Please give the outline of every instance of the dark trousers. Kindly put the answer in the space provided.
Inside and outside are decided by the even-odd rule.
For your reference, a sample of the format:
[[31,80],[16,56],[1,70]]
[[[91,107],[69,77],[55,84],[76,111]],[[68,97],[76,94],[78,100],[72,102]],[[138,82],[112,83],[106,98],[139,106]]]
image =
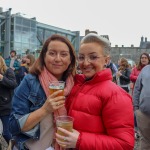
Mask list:
[[10,139],[11,139],[11,135],[9,131],[9,124],[8,126],[9,120],[9,115],[5,116],[0,116],[1,120],[3,124],[3,136],[7,142],[8,144]]

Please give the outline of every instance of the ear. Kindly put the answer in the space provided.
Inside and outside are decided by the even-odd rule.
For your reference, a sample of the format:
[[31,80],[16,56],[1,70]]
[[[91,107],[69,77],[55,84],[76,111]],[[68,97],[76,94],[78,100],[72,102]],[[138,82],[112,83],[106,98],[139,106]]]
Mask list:
[[108,64],[109,58],[109,56],[105,56],[104,60],[105,58],[105,64]]

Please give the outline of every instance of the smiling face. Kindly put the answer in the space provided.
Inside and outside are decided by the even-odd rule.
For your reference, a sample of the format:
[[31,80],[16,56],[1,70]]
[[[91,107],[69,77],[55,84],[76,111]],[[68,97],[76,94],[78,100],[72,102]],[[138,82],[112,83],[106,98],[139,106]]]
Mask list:
[[86,78],[90,78],[92,77],[98,72],[104,69],[104,66],[106,62],[106,57],[104,56],[103,47],[103,46],[95,42],[91,42],[93,43],[85,43],[81,44],[79,52],[79,65],[82,72],[86,77]]
[[68,46],[63,42],[55,40],[53,41],[51,41],[48,46],[46,54],[44,59],[45,65],[48,71],[50,72],[59,80],[61,79],[63,74],[67,69],[71,62],[71,59]]

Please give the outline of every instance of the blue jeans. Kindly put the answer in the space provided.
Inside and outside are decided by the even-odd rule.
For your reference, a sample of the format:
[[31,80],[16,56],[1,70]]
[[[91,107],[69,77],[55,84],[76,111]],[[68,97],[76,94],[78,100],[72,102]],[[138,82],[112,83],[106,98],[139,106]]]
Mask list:
[[9,131],[9,115],[5,116],[0,116],[1,120],[3,124],[3,136],[7,142],[8,144],[10,139],[11,139],[11,135]]

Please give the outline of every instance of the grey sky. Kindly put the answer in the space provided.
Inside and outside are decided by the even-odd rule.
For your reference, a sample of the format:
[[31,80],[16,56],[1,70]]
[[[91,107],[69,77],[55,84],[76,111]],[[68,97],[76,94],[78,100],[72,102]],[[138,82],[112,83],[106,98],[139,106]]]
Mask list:
[[114,47],[117,43],[120,47],[122,45],[127,46],[131,46],[132,43],[135,46],[139,46],[141,38],[141,36],[149,38],[148,39],[150,42],[150,25],[149,16],[150,12],[149,5],[149,0],[0,0],[0,7],[3,7],[5,9],[12,8],[12,13],[16,13],[19,12],[23,14],[26,14],[25,17],[36,17],[36,20],[43,23],[62,28],[73,31],[80,31],[80,35],[84,35],[85,29],[93,30],[97,31],[101,35],[109,35],[110,41]]

